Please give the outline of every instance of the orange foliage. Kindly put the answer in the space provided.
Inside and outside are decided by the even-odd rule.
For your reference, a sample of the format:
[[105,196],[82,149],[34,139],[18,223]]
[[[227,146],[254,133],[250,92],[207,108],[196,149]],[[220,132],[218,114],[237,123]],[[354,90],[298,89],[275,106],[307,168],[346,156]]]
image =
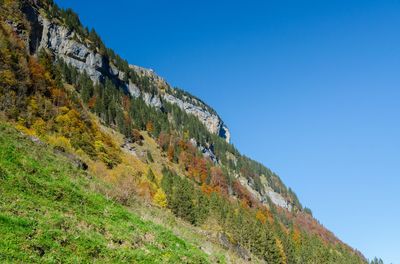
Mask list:
[[88,102],[88,107],[91,109],[95,106],[96,102],[96,96],[94,96],[90,98]]
[[267,216],[265,215],[263,211],[259,210],[258,210],[256,214],[256,219],[260,221],[263,224],[265,224],[267,220]]
[[184,151],[182,151],[179,155],[179,163],[182,165],[183,169],[187,171],[188,170],[189,158],[188,154]]
[[301,238],[301,232],[297,229],[299,228],[294,228],[292,236],[294,242],[296,246],[300,246]]
[[244,208],[248,208],[250,207],[250,203],[246,198],[242,198],[240,202],[241,207]]
[[31,73],[33,79],[36,80],[43,80],[43,76],[45,76],[45,72],[46,72],[43,66],[40,64],[38,62],[34,57],[30,57],[28,66]]
[[168,148],[167,154],[168,160],[172,162],[174,159],[175,152],[174,147],[171,143]]
[[156,191],[150,182],[146,181],[143,181],[139,184],[138,185],[136,191],[137,194],[142,197],[149,201],[151,201],[153,196],[155,195]]
[[180,149],[184,151],[188,148],[188,144],[183,140],[179,140],[178,145]]
[[208,195],[212,195],[210,194],[216,191],[211,187],[213,186],[208,185],[205,183],[204,182],[201,186],[201,188],[202,192]]
[[204,158],[201,158],[198,163],[199,167],[200,181],[204,183],[204,181],[205,183],[208,177],[208,173],[207,162]]
[[64,91],[60,90],[62,89],[53,88],[50,92],[53,99],[53,103],[57,106],[62,106],[67,105],[68,99],[67,101],[67,97]]
[[165,150],[166,150],[168,145],[170,141],[170,137],[167,133],[163,132],[162,131],[159,135],[157,142],[162,149]]
[[212,167],[210,172],[211,176],[211,182],[212,186],[217,187],[219,187],[219,190],[224,193],[227,193],[228,191],[228,186],[225,175],[223,173],[220,167]]
[[147,132],[152,133],[154,129],[154,126],[152,122],[150,120],[148,123],[147,121],[146,127],[146,131],[149,131]]
[[312,217],[309,215],[305,213],[302,212],[295,215],[294,221],[296,225],[296,226],[309,233],[315,234],[322,238],[323,241],[333,244],[340,243],[340,242],[334,234],[325,228],[320,224]]

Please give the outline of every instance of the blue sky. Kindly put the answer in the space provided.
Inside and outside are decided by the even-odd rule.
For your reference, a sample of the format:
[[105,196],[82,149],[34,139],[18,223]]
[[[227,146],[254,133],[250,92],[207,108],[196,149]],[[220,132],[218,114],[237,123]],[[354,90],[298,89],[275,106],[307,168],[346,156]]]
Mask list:
[[316,218],[348,244],[360,250],[369,258],[380,255],[385,262],[400,264],[400,199],[398,195],[400,182],[400,1],[389,0],[297,1],[280,0],[272,1],[163,1],[159,0],[133,1],[55,0],[63,7],[72,7],[80,16],[83,23],[97,30],[106,44],[131,63],[152,68],[173,85],[184,89],[203,99],[218,111],[231,130],[234,144],[245,154],[263,163],[279,174],[286,184],[296,191],[302,203],[312,209]]

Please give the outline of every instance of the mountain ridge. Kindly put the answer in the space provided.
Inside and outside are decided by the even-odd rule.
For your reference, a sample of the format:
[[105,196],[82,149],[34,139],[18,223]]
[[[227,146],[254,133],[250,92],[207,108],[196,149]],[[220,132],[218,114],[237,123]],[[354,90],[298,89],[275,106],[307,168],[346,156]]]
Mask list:
[[[6,24],[25,42],[30,54],[28,58],[28,88],[27,105],[22,104],[21,113],[10,110],[10,103],[0,109],[10,118],[14,120],[22,131],[40,136],[61,150],[75,152],[89,162],[89,169],[101,175],[101,170],[96,170],[101,164],[93,163],[93,158],[107,165],[110,174],[123,165],[128,167],[119,147],[124,145],[134,159],[144,160],[155,172],[145,175],[144,169],[135,174],[144,179],[136,186],[147,189],[139,195],[148,196],[170,209],[177,215],[196,225],[205,220],[194,204],[175,204],[183,198],[169,186],[174,185],[191,190],[189,197],[194,193],[198,203],[207,198],[202,193],[216,195],[233,202],[240,202],[240,207],[231,210],[239,210],[245,219],[257,227],[270,244],[254,249],[255,238],[249,239],[252,229],[242,233],[225,230],[236,245],[247,245],[248,250],[268,260],[272,258],[284,263],[291,257],[289,237],[295,239],[299,228],[304,228],[304,244],[310,243],[309,248],[324,246],[306,236],[317,235],[330,246],[333,253],[323,252],[333,259],[352,250],[319,224],[301,205],[294,192],[286,187],[277,175],[263,165],[240,154],[229,142],[229,132],[216,112],[202,101],[181,90],[172,88],[160,77],[150,70],[130,65],[111,50],[106,48],[94,30],[90,31],[83,28],[76,13],[60,10],[50,1],[25,0],[18,8],[22,11],[21,18],[4,15]],[[227,226],[233,225],[230,220],[240,227],[241,215],[222,216]],[[150,141],[140,131],[144,131],[157,141],[158,147],[142,148]],[[175,175],[173,171],[184,178],[190,178],[195,188]],[[14,82],[8,81],[4,87],[10,87],[11,99],[13,94]],[[261,222],[277,233],[271,237],[269,231],[260,226]],[[116,140],[116,131],[120,131],[126,139]],[[2,72],[2,83],[5,78],[12,71],[8,69]],[[51,102],[52,106],[50,117],[46,109]],[[24,43],[17,50],[22,57]],[[161,170],[161,164],[168,167],[170,171]],[[361,254],[356,252],[361,263],[364,259]],[[108,134],[105,125],[114,129]],[[83,137],[82,129],[86,129],[87,136]],[[231,208],[231,204],[222,203],[225,207]],[[260,222],[251,222],[253,216]],[[27,91],[16,91],[22,95]],[[181,211],[186,205],[188,211]],[[3,103],[8,98],[0,98]],[[2,29],[7,36],[7,29]],[[96,117],[102,124],[97,124]],[[266,249],[273,250],[267,254]]]
[[[26,8],[25,12],[30,20],[33,30],[29,39],[30,52],[34,53],[43,48],[50,49],[67,63],[77,68],[81,73],[86,72],[95,84],[96,83],[104,80],[105,76],[112,77],[117,84],[121,85],[135,97],[142,96],[147,104],[159,108],[163,107],[160,98],[160,89],[164,92],[162,96],[167,101],[178,105],[181,109],[198,117],[201,122],[207,127],[210,132],[222,136],[229,144],[230,138],[230,132],[222,120],[213,109],[200,100],[187,93],[179,98],[174,97],[177,92],[161,77],[155,74],[153,70],[134,65],[125,65],[118,67],[112,62],[106,60],[100,53],[95,50],[90,49],[85,39],[75,32],[49,20],[38,13],[33,9]],[[127,80],[128,68],[136,72],[139,78],[146,78],[146,81],[153,85],[148,91],[141,91],[131,79]]]

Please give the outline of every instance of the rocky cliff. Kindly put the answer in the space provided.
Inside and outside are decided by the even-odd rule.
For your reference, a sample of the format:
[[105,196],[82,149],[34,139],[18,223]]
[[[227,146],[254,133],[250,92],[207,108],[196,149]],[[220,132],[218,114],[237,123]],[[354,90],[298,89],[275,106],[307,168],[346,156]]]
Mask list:
[[228,142],[230,141],[230,134],[229,130],[222,120],[214,110],[200,100],[187,93],[178,97],[179,92],[170,86],[167,82],[157,75],[152,70],[132,65],[128,66],[140,76],[146,77],[156,89],[156,93],[150,93],[142,90],[140,86],[125,78],[126,73],[111,62],[104,56],[100,54],[97,50],[90,47],[90,41],[86,39],[74,31],[67,28],[61,24],[48,19],[37,10],[31,6],[27,6],[24,11],[31,24],[32,32],[29,38],[30,44],[30,52],[34,53],[43,48],[50,50],[56,57],[73,66],[81,72],[85,72],[95,83],[102,82],[107,76],[111,79],[118,85],[122,87],[134,97],[141,97],[147,104],[159,109],[161,109],[164,101],[170,103],[178,105],[184,111],[197,117],[206,127],[212,133],[218,135],[223,138]]

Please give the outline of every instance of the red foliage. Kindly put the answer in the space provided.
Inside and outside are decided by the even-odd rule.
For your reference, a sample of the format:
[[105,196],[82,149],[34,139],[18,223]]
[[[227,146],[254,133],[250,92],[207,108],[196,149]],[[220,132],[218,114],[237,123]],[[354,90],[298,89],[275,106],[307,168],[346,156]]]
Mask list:
[[253,207],[255,207],[259,205],[259,203],[247,189],[237,180],[236,179],[233,183],[233,190],[236,195],[238,198],[247,202],[248,206]]
[[125,95],[122,99],[122,105],[125,111],[129,111],[131,103],[129,102],[131,102],[129,97]]
[[333,244],[342,243],[335,235],[324,227],[316,220],[311,216],[305,213],[301,212],[298,212],[294,217],[294,222],[296,226],[308,233],[311,233],[319,236],[325,242]]
[[198,163],[199,168],[200,182],[205,183],[208,177],[208,171],[207,162],[204,158],[200,158],[200,159]]
[[45,75],[45,69],[34,57],[30,57],[29,62],[29,69],[31,73],[31,77],[32,77],[34,81],[43,80]]
[[170,140],[170,135],[164,132],[161,132],[159,135],[157,142],[161,148],[165,151],[167,150]]
[[167,155],[168,159],[168,160],[172,162],[174,160],[175,152],[174,146],[171,143],[168,147]]
[[88,103],[88,107],[91,109],[95,106],[96,102],[96,96],[93,96],[93,97],[89,99]]
[[213,186],[208,185],[204,183],[203,183],[201,187],[202,192],[208,195],[209,195],[214,192],[216,191],[211,187]]
[[212,167],[210,172],[211,176],[211,185],[215,187],[219,187],[217,189],[222,193],[228,193],[228,186],[226,178],[221,169],[222,168],[216,167]]

